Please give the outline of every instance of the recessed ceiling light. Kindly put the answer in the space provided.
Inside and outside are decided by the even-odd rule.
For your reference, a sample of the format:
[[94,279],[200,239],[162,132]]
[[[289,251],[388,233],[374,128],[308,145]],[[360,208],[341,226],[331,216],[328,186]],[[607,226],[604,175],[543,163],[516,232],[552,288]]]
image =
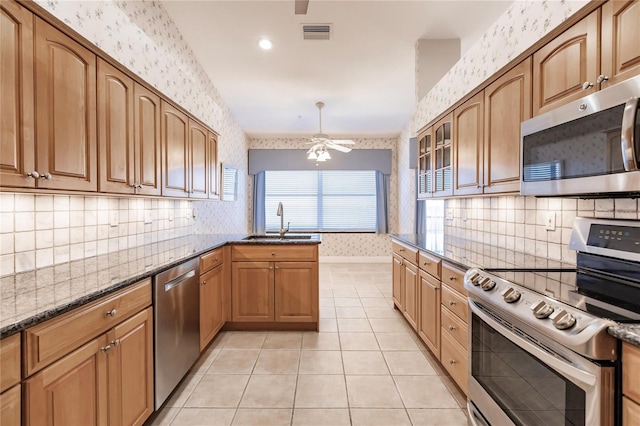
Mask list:
[[273,44],[270,39],[262,38],[258,40],[258,45],[264,50],[269,50],[272,48]]

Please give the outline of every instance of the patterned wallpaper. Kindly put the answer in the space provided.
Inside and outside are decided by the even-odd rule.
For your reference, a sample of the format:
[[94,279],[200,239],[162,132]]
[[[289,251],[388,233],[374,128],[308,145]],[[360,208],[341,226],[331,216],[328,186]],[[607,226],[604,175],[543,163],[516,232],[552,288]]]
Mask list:
[[[335,257],[339,256],[354,257],[376,257],[389,255],[390,241],[388,235],[368,234],[343,234],[323,234],[322,241],[319,250],[320,257]],[[389,233],[397,233],[398,227],[398,153],[396,148],[398,140],[394,138],[352,138],[356,143],[354,149],[392,149],[392,173],[390,178],[389,219]],[[249,142],[249,149],[307,149],[308,138],[252,138]],[[250,199],[252,192],[252,185],[250,181],[248,192]],[[252,206],[248,217],[252,217]],[[406,154],[408,162],[408,148]]]
[[[74,260],[192,233],[245,233],[248,229],[246,184],[247,150],[248,139],[160,3],[147,1],[82,1],[36,0],[38,4],[99,47],[168,97],[189,111],[219,133],[219,161],[238,168],[238,202],[173,200],[132,197],[45,195],[1,193],[0,274],[4,275]],[[118,224],[110,227],[110,214],[117,211]],[[151,223],[145,223],[145,212],[150,215]]]

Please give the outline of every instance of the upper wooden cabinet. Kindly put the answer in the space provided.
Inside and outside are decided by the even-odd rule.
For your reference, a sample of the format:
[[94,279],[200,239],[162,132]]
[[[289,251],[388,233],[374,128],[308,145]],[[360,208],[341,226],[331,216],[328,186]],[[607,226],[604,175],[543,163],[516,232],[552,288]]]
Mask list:
[[162,195],[184,197],[188,197],[189,185],[189,121],[187,116],[167,102],[161,101],[162,109],[162,132],[163,166],[163,178]]
[[35,170],[34,120],[33,51],[33,15],[16,2],[2,1],[0,7],[0,122],[2,126],[0,133],[0,181],[3,186],[24,187],[35,187],[37,180],[26,175]]
[[602,20],[601,51],[602,55],[601,64],[602,68],[601,73],[604,79],[601,83],[603,88],[640,74],[640,32],[639,28],[640,18],[640,2],[633,0],[620,1],[616,0],[611,0],[602,5]]
[[596,91],[596,80],[599,75],[600,68],[599,53],[599,37],[600,11],[596,10],[538,50],[533,56],[533,115],[538,115],[551,110],[559,106],[588,95]]
[[433,167],[434,155],[433,130],[430,126],[418,136],[418,188],[417,190],[419,198],[427,198],[432,196],[433,192]]
[[531,70],[531,59],[528,58],[501,76],[484,90],[484,146],[483,161],[484,165],[483,188],[483,193],[516,192],[520,190],[520,150],[521,122],[531,118],[532,101],[531,96],[532,87]]
[[188,167],[190,172],[189,180],[190,182],[189,197],[196,198],[208,198],[208,176],[209,172],[208,165],[209,159],[208,154],[209,137],[207,129],[193,120],[189,119],[189,163]]
[[449,196],[453,193],[452,170],[452,114],[449,114],[433,125],[433,134],[432,143],[435,144],[433,151],[434,160],[433,167],[433,196]]
[[137,186],[135,194],[148,195],[161,195],[162,172],[161,151],[161,101],[159,97],[149,90],[137,83],[134,86],[134,182]]
[[42,176],[48,177],[39,179],[37,184],[38,188],[92,191],[97,191],[96,94],[96,56],[76,42],[39,18],[35,20],[35,86],[38,99],[36,103],[36,140],[37,152],[36,171]]
[[454,164],[453,168],[454,174],[454,195],[482,194],[482,176],[483,148],[484,100],[483,93],[481,92],[465,102],[454,111],[453,124],[455,137],[454,148]]
[[220,199],[220,178],[219,174],[220,172],[218,164],[218,140],[216,134],[209,132],[208,135],[209,140],[208,149],[209,154],[208,173],[209,178],[208,181],[209,187],[208,185],[209,191],[208,198],[213,199]]

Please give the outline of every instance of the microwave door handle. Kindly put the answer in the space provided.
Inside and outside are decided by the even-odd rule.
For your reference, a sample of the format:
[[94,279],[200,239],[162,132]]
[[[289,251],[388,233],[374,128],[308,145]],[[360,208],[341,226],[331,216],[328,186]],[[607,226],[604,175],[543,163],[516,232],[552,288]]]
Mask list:
[[635,140],[635,119],[638,108],[639,98],[637,97],[633,97],[626,102],[623,114],[621,133],[621,143],[623,164],[626,171],[634,171],[638,170],[638,160],[636,157]]

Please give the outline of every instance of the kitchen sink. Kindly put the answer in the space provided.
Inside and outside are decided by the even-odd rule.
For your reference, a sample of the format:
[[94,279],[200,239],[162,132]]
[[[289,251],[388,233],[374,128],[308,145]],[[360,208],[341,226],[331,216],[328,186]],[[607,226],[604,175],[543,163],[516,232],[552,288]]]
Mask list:
[[310,240],[315,236],[311,235],[294,235],[296,234],[286,235],[286,234],[282,237],[277,234],[273,234],[269,235],[252,235],[245,238],[242,240],[249,241],[293,241],[306,240]]

